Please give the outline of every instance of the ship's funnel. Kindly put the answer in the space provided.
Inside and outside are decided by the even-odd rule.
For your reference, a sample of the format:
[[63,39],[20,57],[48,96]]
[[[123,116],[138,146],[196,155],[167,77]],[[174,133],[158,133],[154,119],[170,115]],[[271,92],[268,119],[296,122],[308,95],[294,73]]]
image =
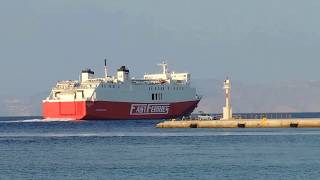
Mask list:
[[127,66],[121,66],[118,70],[117,74],[117,78],[119,81],[124,82],[128,81],[130,79],[129,70],[125,67]]
[[90,79],[94,79],[94,71],[92,71],[92,70],[88,68],[89,69],[82,70],[81,77],[81,81],[84,82],[89,80]]

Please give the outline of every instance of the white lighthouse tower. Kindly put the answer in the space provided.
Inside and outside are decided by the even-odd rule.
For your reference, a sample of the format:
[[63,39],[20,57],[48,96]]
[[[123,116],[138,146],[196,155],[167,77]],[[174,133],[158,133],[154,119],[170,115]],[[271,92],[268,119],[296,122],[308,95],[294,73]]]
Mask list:
[[231,80],[230,82],[229,78],[226,78],[225,82],[224,80],[224,86],[226,98],[226,104],[224,108],[223,106],[223,116],[222,120],[228,120],[232,119],[232,115],[231,98]]

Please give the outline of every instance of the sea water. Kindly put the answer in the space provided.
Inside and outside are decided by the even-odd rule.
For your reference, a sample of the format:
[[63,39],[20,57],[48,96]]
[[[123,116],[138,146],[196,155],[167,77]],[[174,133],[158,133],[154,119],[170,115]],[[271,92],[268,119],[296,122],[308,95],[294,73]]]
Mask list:
[[264,179],[320,179],[320,129],[187,129],[156,129],[154,125],[161,121],[144,120],[136,121],[81,121],[55,120],[47,121],[40,118],[20,117],[1,117],[0,122],[0,179],[103,179],[144,180],[182,179],[186,180],[203,179],[216,179],[220,180],[229,179],[259,180]]

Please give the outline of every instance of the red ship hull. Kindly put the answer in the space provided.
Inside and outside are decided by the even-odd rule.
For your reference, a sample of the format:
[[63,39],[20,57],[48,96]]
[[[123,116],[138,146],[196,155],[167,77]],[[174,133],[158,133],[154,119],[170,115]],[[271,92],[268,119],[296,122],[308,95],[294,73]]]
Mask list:
[[172,103],[133,103],[121,102],[99,101],[83,101],[61,102],[53,102],[47,101],[43,102],[43,114],[44,118],[49,119],[62,119],[85,120],[109,120],[150,119],[165,119],[178,118],[184,116],[190,115],[197,106],[199,102],[199,100],[195,101],[191,101]]

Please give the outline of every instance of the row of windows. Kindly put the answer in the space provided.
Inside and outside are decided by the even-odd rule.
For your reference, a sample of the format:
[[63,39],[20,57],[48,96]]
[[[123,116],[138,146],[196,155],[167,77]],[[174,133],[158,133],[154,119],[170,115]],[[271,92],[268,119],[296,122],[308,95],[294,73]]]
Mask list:
[[163,100],[163,94],[161,93],[152,93],[151,97],[152,95],[151,99],[152,97],[152,100]]
[[106,85],[102,84],[102,86],[101,84],[102,88],[120,88],[120,86],[118,85]]
[[[167,90],[165,89],[170,90],[170,88],[170,87],[164,88],[166,87],[149,87],[149,91],[154,90]],[[171,88],[173,90],[184,90],[184,88],[182,87],[175,87]]]
[[[149,90],[165,90],[165,88],[163,87],[149,87]],[[169,86],[168,89],[169,91]]]
[[[167,89],[168,90],[172,89],[173,90],[184,90],[184,87],[172,87],[174,88],[166,87],[168,88],[162,87],[149,87],[149,91],[154,90],[161,90],[163,91]],[[120,88],[120,86],[118,85],[108,85],[102,84],[101,87],[104,88]],[[90,86],[91,88],[91,85]]]

